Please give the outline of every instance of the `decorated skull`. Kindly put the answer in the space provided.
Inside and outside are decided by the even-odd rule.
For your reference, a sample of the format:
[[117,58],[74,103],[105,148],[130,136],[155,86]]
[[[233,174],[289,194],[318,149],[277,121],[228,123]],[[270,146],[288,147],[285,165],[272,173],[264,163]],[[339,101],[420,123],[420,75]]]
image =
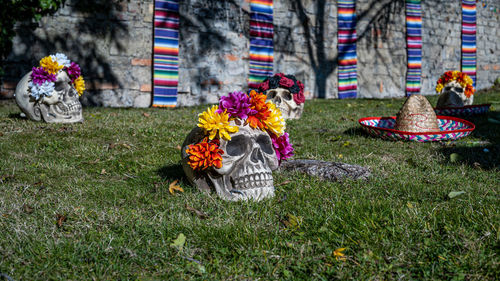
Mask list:
[[84,92],[84,81],[80,74],[80,67],[75,63],[69,62],[65,55],[61,54],[57,54],[43,58],[40,62],[41,67],[35,68],[29,73],[24,76],[18,84],[15,93],[15,98],[18,105],[23,112],[29,119],[37,121],[44,121],[50,123],[66,123],[83,122],[82,107],[78,97]]
[[231,93],[227,96],[221,98],[220,106],[215,106],[200,114],[198,127],[194,128],[184,141],[182,148],[182,158],[183,168],[189,180],[201,190],[215,190],[220,198],[233,201],[253,199],[257,201],[274,196],[274,189],[272,171],[278,168],[281,161],[293,155],[293,149],[284,130],[284,121],[280,113],[272,103],[265,101],[266,96],[253,91],[248,96],[241,92]]
[[473,95],[475,90],[472,85],[473,83],[472,79],[466,74],[458,71],[448,71],[443,74],[439,79],[437,83],[436,90],[440,95],[437,102],[437,108],[450,107],[461,107],[473,104]]
[[283,117],[286,119],[299,119],[303,112],[305,98],[303,93],[304,89],[304,85],[292,75],[285,75],[282,73],[278,73],[273,76],[265,79],[259,86],[259,90],[266,93],[267,99],[273,102],[282,112]]

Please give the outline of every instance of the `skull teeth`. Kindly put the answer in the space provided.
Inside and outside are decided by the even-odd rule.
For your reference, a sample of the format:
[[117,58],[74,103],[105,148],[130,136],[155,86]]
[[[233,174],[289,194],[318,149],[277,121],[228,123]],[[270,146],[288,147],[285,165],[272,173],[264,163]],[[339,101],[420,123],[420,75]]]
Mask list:
[[62,108],[63,112],[68,114],[74,112],[79,112],[81,109],[82,108],[80,103],[78,102],[74,102],[66,105],[68,107],[64,107]]
[[237,178],[234,179],[234,184],[233,188],[240,190],[268,187],[273,186],[273,181],[272,174],[270,173],[259,173],[255,174],[247,175]]

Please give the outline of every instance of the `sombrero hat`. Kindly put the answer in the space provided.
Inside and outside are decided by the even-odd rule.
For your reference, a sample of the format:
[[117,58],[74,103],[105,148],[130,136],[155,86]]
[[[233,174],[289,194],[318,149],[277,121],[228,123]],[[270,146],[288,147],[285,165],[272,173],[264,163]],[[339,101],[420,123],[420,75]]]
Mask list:
[[396,116],[390,117],[368,117],[362,118],[358,121],[364,130],[371,135],[377,137],[390,140],[404,140],[424,142],[432,141],[455,140],[469,135],[475,128],[474,124],[468,121],[454,117],[446,116],[436,116],[432,107],[425,97],[418,95],[412,95],[406,101],[401,109]]
[[438,107],[434,108],[434,110],[437,115],[456,116],[467,116],[480,115],[488,113],[491,104],[482,104],[478,105],[471,105],[460,107]]

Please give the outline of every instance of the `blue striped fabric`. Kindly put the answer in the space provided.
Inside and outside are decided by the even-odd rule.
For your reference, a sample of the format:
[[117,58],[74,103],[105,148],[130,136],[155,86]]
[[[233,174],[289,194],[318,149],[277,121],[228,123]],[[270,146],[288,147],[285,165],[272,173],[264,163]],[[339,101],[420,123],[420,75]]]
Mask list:
[[357,39],[356,28],[355,0],[338,0],[338,66],[339,64],[338,73],[338,99],[351,98],[355,98],[357,94],[357,62],[356,43]]
[[154,41],[154,46],[153,65],[154,71],[153,78],[154,82],[153,93],[153,107],[175,107],[177,102],[178,70],[179,31],[179,0],[155,0]]
[[420,92],[421,86],[421,81],[422,49],[422,37],[421,33],[422,27],[422,21],[421,0],[406,0],[406,17],[407,55],[408,56],[407,65],[406,94],[409,95]]
[[476,52],[477,51],[476,44],[476,0],[462,0],[462,50],[461,71],[465,73],[471,77],[473,81],[473,87],[476,88],[476,65],[477,61]]
[[249,70],[250,72],[248,82],[249,88],[257,88],[262,81],[273,74],[273,49],[274,51],[273,40],[274,31],[273,22],[273,0],[250,0],[250,7],[251,11],[250,18],[250,55]]

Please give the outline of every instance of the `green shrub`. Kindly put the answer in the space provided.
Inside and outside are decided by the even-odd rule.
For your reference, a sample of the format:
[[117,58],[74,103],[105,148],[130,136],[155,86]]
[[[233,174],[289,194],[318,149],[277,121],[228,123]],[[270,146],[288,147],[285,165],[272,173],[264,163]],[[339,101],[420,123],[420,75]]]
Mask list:
[[38,22],[44,15],[51,14],[57,11],[59,7],[64,4],[65,0],[7,0],[2,2],[2,9],[0,9],[0,75],[3,75],[3,62],[12,49],[12,40],[15,34],[14,27],[15,24],[20,21],[30,21]]

